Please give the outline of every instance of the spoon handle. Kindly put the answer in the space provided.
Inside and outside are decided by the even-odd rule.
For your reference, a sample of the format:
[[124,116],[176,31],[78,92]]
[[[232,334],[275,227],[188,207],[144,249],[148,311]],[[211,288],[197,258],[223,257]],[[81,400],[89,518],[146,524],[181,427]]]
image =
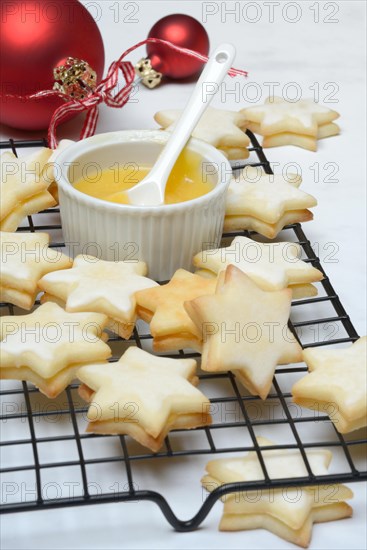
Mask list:
[[182,150],[189,139],[191,134],[207,107],[218,90],[221,83],[224,79],[230,68],[234,59],[236,51],[233,45],[229,44],[221,44],[211,55],[203,70],[191,96],[174,128],[170,138],[160,156],[157,160],[149,176],[157,180],[165,174],[169,174]]

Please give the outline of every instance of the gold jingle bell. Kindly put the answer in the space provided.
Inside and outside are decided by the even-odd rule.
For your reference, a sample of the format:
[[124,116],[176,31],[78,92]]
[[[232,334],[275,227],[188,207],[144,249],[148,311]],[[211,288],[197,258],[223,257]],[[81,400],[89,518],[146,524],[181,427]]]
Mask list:
[[74,99],[80,100],[83,99],[93,92],[97,84],[97,76],[95,71],[91,68],[87,62],[78,58],[68,57],[64,65],[56,67],[53,71],[55,83],[54,84],[53,89],[61,92]]
[[135,66],[135,71],[141,78],[142,83],[147,87],[151,89],[155,88],[155,87],[161,83],[162,78],[163,74],[153,69],[149,58],[142,58]]

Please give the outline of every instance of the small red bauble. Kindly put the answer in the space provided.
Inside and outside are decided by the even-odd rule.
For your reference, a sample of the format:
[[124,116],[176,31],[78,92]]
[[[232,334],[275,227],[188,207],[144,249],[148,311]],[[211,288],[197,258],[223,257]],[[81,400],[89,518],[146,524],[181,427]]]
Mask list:
[[[161,19],[153,26],[149,33],[148,38],[159,38],[170,42],[181,47],[193,50],[204,55],[208,55],[209,49],[209,39],[206,31],[202,24],[192,17],[184,14],[172,14]],[[147,44],[147,52],[153,68],[157,71],[163,73],[163,75],[172,79],[182,79],[193,76],[199,72],[203,67],[202,61],[184,56],[178,52],[170,50],[163,45],[157,44]]]
[[[10,2],[3,2],[1,6],[1,22],[0,44],[2,59],[0,72],[1,94],[24,95],[52,89],[54,84],[53,70],[56,66],[63,65],[67,57],[73,57],[85,60],[96,72],[98,82],[102,79],[104,67],[104,49],[101,34],[93,18],[85,7],[77,0],[60,0],[53,2],[46,0],[14,0]],[[64,101],[60,98],[44,98],[28,100],[3,98],[0,105],[0,118],[2,123],[21,129],[34,130],[47,128],[53,113]]]

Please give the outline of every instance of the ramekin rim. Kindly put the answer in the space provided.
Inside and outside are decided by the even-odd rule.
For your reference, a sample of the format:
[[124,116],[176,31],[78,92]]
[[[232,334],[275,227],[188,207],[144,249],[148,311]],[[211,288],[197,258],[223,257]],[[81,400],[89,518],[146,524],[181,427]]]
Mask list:
[[[57,160],[61,167],[61,172],[56,172],[56,179],[57,183],[65,193],[75,198],[79,202],[83,202],[85,206],[107,210],[115,213],[119,212],[132,213],[146,213],[173,212],[179,210],[203,206],[225,191],[228,187],[231,175],[231,166],[227,158],[220,151],[210,144],[196,138],[191,138],[189,143],[193,145],[208,151],[208,156],[212,155],[218,158],[218,165],[224,162],[225,168],[228,172],[228,177],[222,179],[220,176],[225,170],[220,166],[219,173],[220,182],[211,191],[197,198],[186,201],[166,205],[150,206],[123,204],[116,203],[93,197],[76,189],[69,180],[66,172],[68,168],[66,162],[70,163],[77,159],[81,154],[90,150],[98,150],[100,141],[106,145],[115,137],[128,136],[130,141],[151,141],[159,143],[164,143],[168,138],[171,133],[157,129],[143,129],[141,130],[120,130],[98,134],[77,142],[71,145],[59,153]],[[71,149],[80,149],[79,154],[70,160],[70,153]],[[87,146],[95,143],[95,147],[90,148]],[[210,162],[215,162],[216,159],[210,159]],[[104,140],[108,139],[107,144]]]

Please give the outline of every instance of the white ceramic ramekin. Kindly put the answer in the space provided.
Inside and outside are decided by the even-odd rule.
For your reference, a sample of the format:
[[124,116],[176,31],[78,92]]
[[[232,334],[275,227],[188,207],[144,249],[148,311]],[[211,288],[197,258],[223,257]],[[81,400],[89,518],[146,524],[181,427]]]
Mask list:
[[142,260],[148,264],[149,276],[159,281],[168,280],[179,267],[192,270],[192,257],[206,247],[218,247],[221,238],[225,207],[225,196],[231,176],[231,167],[226,158],[217,149],[206,143],[192,138],[187,146],[202,157],[202,171],[214,184],[213,190],[199,198],[181,203],[158,206],[135,206],[112,203],[94,198],[75,189],[72,185],[83,175],[91,179],[99,177],[102,170],[108,167],[127,164],[152,165],[169,137],[167,132],[152,130],[132,131],[120,131],[97,135],[73,144],[58,155],[55,173],[59,189],[60,208],[65,241],[71,248],[73,254],[90,254],[106,260]]

